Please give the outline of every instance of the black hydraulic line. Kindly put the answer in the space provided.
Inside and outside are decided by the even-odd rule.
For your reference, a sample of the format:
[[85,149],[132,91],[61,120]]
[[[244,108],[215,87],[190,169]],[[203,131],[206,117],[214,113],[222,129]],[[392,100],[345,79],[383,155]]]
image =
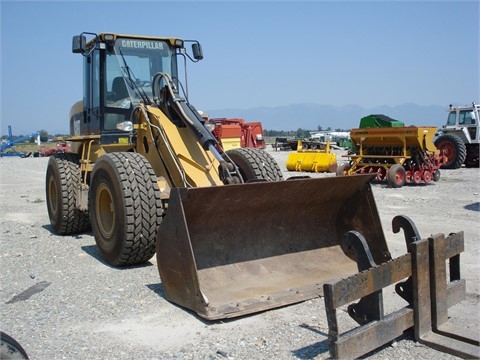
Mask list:
[[[190,104],[185,101],[179,101],[175,104],[180,107],[184,115],[186,115],[188,119],[185,123],[192,129],[202,145],[205,150],[209,150],[212,145],[217,145],[217,140],[213,136],[211,132],[207,130],[203,124],[203,120],[197,110]],[[182,113],[178,115],[182,117]]]
[[[167,99],[162,99],[159,101],[167,101],[170,106],[175,112],[184,124],[191,129],[201,144],[204,150],[209,150],[211,145],[219,145],[212,133],[205,128],[203,120],[198,111],[184,98],[179,95],[177,90],[171,79],[167,74],[161,73],[154,74],[152,81],[152,86],[154,98],[155,98],[159,89],[162,78],[166,84],[165,86],[168,90],[167,95]],[[157,95],[160,95],[160,90]]]
[[[204,125],[204,121],[199,112],[184,98],[180,96],[177,89],[170,76],[164,73],[157,73],[153,76],[152,83],[152,87],[153,97],[159,107],[167,111],[171,109],[185,126],[189,127],[198,140],[204,150],[209,150],[220,163],[220,177],[225,184],[238,183],[242,183],[243,179],[238,168],[219,145],[218,141],[208,129]],[[165,84],[162,88],[161,86],[162,78]]]

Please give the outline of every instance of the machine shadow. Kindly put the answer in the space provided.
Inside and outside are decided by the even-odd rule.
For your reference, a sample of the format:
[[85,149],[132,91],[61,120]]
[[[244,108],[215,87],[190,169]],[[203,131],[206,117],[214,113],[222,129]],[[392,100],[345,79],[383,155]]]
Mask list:
[[300,359],[312,359],[322,354],[328,354],[329,349],[328,344],[328,334],[323,332],[318,329],[304,323],[299,325],[299,327],[309,330],[318,334],[322,337],[327,337],[327,339],[318,342],[292,351],[292,354],[296,357]]
[[[271,311],[272,309],[257,312],[234,317],[230,318],[226,318],[214,320],[210,320],[200,317],[195,311],[188,309],[168,300],[165,293],[162,283],[155,283],[151,284],[147,284],[146,287],[160,297],[166,300],[173,306],[181,311],[183,311],[194,317],[205,325],[208,326],[218,324],[225,324],[248,318],[253,317],[265,312]],[[313,331],[319,331],[306,325],[304,326]],[[295,304],[289,304],[279,308],[287,307],[292,306]],[[328,335],[320,332],[318,332],[324,336]],[[299,326],[303,326],[303,324]]]
[[149,261],[139,264],[132,265],[126,266],[115,266],[110,264],[104,260],[100,254],[96,245],[88,245],[86,246],[82,246],[81,249],[86,253],[100,262],[104,265],[112,269],[121,270],[125,270],[141,268],[153,266],[153,264]]
[[166,297],[162,283],[156,283],[154,284],[147,284],[146,287],[152,291],[157,295],[165,299],[166,299]]
[[146,287],[160,297],[166,300],[171,305],[178,309],[187,313],[192,316],[205,325],[213,325],[221,322],[223,323],[231,321],[236,319],[226,319],[211,321],[212,320],[207,320],[201,317],[195,312],[187,308],[185,308],[168,300],[165,293],[162,283],[156,283],[152,284],[147,284]]
[[472,203],[464,206],[464,207],[466,210],[475,211],[479,212],[480,210],[480,202],[474,202],[476,203]]
[[[90,227],[87,230],[80,233],[69,235],[65,235],[65,237],[67,237],[75,239],[75,240],[82,239],[84,235],[92,236],[93,238],[93,233]],[[41,226],[43,227],[42,228],[51,233],[52,235],[60,237],[64,237],[64,235],[61,235],[57,234],[51,224],[45,224]]]

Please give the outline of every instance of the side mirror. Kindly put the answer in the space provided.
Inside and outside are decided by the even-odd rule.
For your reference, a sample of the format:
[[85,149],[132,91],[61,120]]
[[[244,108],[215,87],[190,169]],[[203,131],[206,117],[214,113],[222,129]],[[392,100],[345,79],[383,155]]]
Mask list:
[[86,52],[86,38],[84,35],[80,35],[78,36],[74,36],[72,40],[72,52],[75,53],[80,53],[82,54]]
[[477,117],[475,112],[473,111],[469,113],[471,114],[470,115],[471,119],[476,120],[477,120]]
[[198,43],[193,43],[192,46],[192,50],[195,60],[197,60],[198,61],[203,59],[203,54],[201,45]]

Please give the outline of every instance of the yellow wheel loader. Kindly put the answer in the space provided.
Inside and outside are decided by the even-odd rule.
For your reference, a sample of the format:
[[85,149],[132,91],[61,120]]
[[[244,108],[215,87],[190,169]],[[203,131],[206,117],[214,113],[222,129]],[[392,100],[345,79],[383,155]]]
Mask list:
[[51,225],[56,233],[65,235],[83,232],[91,227],[101,256],[110,264],[118,266],[147,262],[156,252],[161,282],[168,300],[195,311],[202,317],[210,320],[238,316],[303,301],[323,294],[323,283],[357,273],[354,252],[343,245],[343,235],[349,231],[357,231],[365,236],[375,262],[379,264],[391,260],[370,186],[371,175],[314,179],[306,178],[283,179],[279,166],[266,151],[250,148],[223,150],[199,113],[189,101],[186,83],[186,61],[196,62],[204,58],[199,42],[179,39],[106,33],[99,34],[83,33],[73,37],[73,52],[81,54],[84,60],[83,100],[73,106],[70,115],[70,135],[64,139],[71,145],[71,152],[50,156],[46,173],[46,198]]

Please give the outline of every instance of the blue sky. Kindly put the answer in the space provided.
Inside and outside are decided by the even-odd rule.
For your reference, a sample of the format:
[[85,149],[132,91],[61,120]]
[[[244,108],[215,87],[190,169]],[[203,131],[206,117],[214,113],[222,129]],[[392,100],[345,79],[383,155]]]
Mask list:
[[26,134],[42,128],[53,134],[68,132],[68,115],[71,105],[82,97],[82,56],[71,53],[71,37],[82,32],[110,32],[177,37],[200,40],[205,59],[197,64],[189,63],[188,77],[190,101],[197,109],[214,110],[229,108],[243,109],[261,106],[281,106],[298,103],[313,103],[337,106],[352,104],[368,107],[409,103],[446,106],[450,103],[467,104],[474,100],[479,101],[479,24],[480,12],[479,1],[211,1],[103,1],[1,1],[1,135],[6,133],[7,125],[12,125],[15,134]]

